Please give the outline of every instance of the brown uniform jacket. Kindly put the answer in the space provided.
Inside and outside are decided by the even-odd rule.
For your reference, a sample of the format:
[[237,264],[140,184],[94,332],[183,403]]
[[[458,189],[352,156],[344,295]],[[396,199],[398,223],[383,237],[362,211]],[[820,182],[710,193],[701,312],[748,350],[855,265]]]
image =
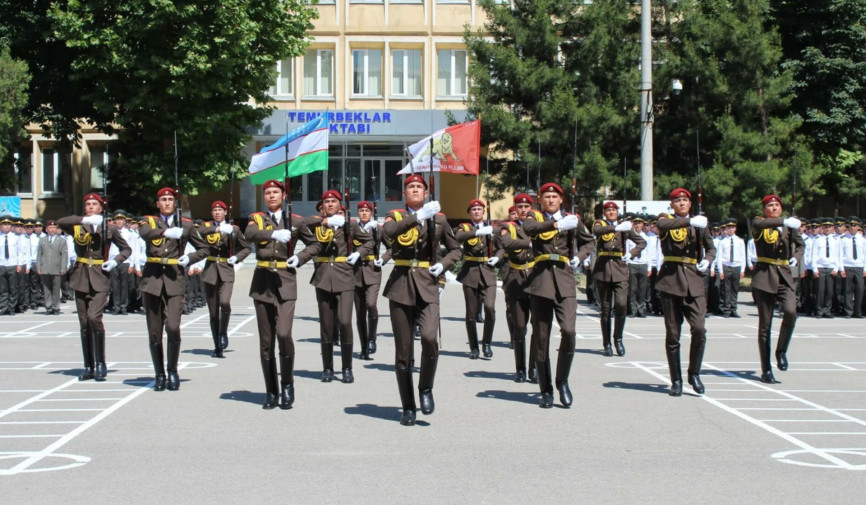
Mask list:
[[532,241],[523,229],[519,222],[509,221],[502,225],[498,239],[505,254],[505,261],[499,272],[503,279],[503,291],[508,295],[518,297],[525,290],[534,264],[532,246]]
[[[176,296],[185,294],[186,280],[184,273],[185,268],[176,263],[176,259],[184,255],[185,246],[188,241],[197,251],[188,255],[191,265],[205,258],[208,253],[207,244],[202,240],[194,226],[194,222],[183,217],[181,224],[183,231],[181,239],[169,239],[162,235],[169,227],[161,216],[145,216],[144,222],[139,231],[141,239],[145,240],[147,261],[143,267],[140,288],[141,292],[157,296],[161,295],[164,289],[167,296]],[[153,259],[175,260],[173,264],[154,262]]]
[[615,232],[615,224],[611,224],[603,219],[598,219],[593,222],[592,231],[596,238],[595,263],[593,267],[593,279],[603,282],[620,282],[628,280],[630,272],[627,264],[622,258],[626,240],[631,239],[636,245],[628,253],[634,257],[640,254],[646,246],[646,241],[637,233],[633,229],[626,232]]
[[[572,253],[582,262],[590,255],[595,245],[595,239],[580,219],[576,229],[560,234],[554,226],[555,222],[554,218],[540,211],[533,211],[528,213],[523,225],[524,231],[532,240],[532,247],[536,262],[529,279],[529,283],[526,290],[529,294],[553,300],[560,298],[576,297],[576,286],[573,272],[568,263]],[[574,251],[569,246],[569,236],[574,238]]]
[[[683,297],[687,296],[696,297],[705,296],[703,278],[696,268],[699,249],[703,246],[703,258],[711,264],[715,257],[715,247],[709,230],[697,228],[690,226],[690,217],[681,218],[673,214],[660,214],[657,223],[659,231],[659,239],[664,262],[659,271],[655,287],[660,291],[671,295]],[[687,261],[677,261],[683,259]]]
[[[286,227],[288,219],[281,218],[279,223],[275,222],[268,213],[252,213],[245,235],[250,242],[256,245],[256,262],[274,262],[273,268],[257,266],[253,274],[250,289],[250,297],[256,300],[267,303],[275,303],[279,301],[297,300],[296,270],[276,266],[276,262],[284,263],[293,253],[289,249],[290,245],[294,245],[298,237],[304,238],[301,231],[304,227],[304,219],[300,216],[291,214],[290,227]],[[281,243],[271,239],[272,232],[278,229],[290,229],[292,233],[292,238],[289,243]],[[308,246],[297,254],[301,265],[310,260],[317,245],[304,243]]]
[[[76,291],[87,293],[91,290],[98,292],[108,292],[110,287],[109,278],[109,273],[103,271],[101,263],[104,259],[103,225],[96,227],[81,224],[82,217],[73,215],[58,219],[58,226],[72,237],[77,260],[70,276],[70,287]],[[119,252],[113,259],[119,264],[128,259],[132,250],[126,241],[112,224],[107,224],[108,240],[114,243],[118,248]],[[99,264],[86,264],[80,259],[97,260]]]
[[362,258],[371,254],[373,246],[373,237],[359,226],[356,220],[348,220],[352,242],[351,251],[347,244],[347,238],[345,234],[345,225],[335,228],[321,225],[325,218],[320,215],[306,219],[306,224],[301,231],[301,240],[305,243],[317,246],[313,253],[316,257],[316,267],[310,282],[318,289],[331,293],[336,293],[355,290],[355,270],[353,265],[349,265],[345,260],[348,255],[353,252],[358,252]]
[[793,276],[788,262],[791,257],[796,258],[797,262],[801,263],[805,247],[805,243],[798,231],[784,226],[782,217],[774,218],[755,217],[752,222],[752,232],[756,251],[758,259],[752,280],[752,288],[771,293],[777,293],[781,282],[791,289],[795,289]]
[[[206,227],[200,229],[199,233],[208,246],[208,258],[201,276],[204,283],[210,285],[216,285],[218,281],[227,282],[234,282],[235,276],[234,266],[225,262],[226,259],[233,255],[237,257],[239,263],[243,261],[251,252],[248,242],[238,226],[233,225],[233,232],[229,235],[221,234],[213,223],[209,222]],[[231,244],[231,255],[229,250]]]
[[[374,261],[377,257],[383,261],[383,264],[388,262],[391,257],[391,250],[386,240],[386,249],[383,254],[379,255],[382,231],[378,226],[375,230],[371,230],[371,234],[373,238],[373,243],[371,253],[364,257],[354,266],[355,276],[355,286],[360,287],[381,284],[382,273],[382,269],[375,266]],[[355,245],[360,245],[357,241]]]
[[[498,227],[494,227],[492,236],[476,237],[475,233],[477,229],[472,223],[462,223],[453,230],[457,242],[462,244],[463,264],[457,276],[457,281],[468,287],[477,289],[483,287],[496,286],[496,271],[486,263],[492,249],[493,256],[502,259],[505,252],[497,246],[495,237],[499,230]],[[487,245],[493,241],[493,246]]]
[[[414,214],[407,209],[389,211],[383,229],[384,238],[391,244],[392,257],[395,265],[383,290],[384,295],[391,300],[404,305],[415,305],[417,295],[426,303],[438,303],[438,280],[428,272],[428,267],[416,266],[401,266],[399,262],[414,260],[432,265],[431,250],[429,239],[429,220],[421,226]],[[444,256],[437,252],[438,260],[447,272],[460,257],[460,249],[458,244],[444,214],[436,214],[435,219],[435,242],[446,249]]]

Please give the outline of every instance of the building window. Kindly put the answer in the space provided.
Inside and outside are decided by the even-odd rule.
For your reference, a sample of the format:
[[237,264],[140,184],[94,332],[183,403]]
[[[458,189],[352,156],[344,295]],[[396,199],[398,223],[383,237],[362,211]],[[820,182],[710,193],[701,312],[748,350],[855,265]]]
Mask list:
[[377,97],[381,96],[382,54],[380,50],[370,49],[357,49],[353,51],[353,94],[357,96],[366,96]]
[[467,50],[437,50],[438,62],[438,95],[445,97],[467,96]]
[[112,182],[111,171],[111,166],[115,160],[113,155],[109,151],[107,145],[98,145],[94,146],[88,146],[90,155],[90,189],[94,192],[102,192],[105,187],[104,175],[108,173],[108,182],[110,187]]
[[20,147],[16,153],[14,153],[15,162],[14,171],[15,169],[16,192],[20,194],[32,194],[32,145]]
[[306,51],[304,59],[304,94],[307,96],[333,96],[333,51],[328,49],[311,49]]
[[293,95],[293,59],[284,59],[277,62],[277,76],[275,85],[269,89],[269,96],[276,98],[287,98]]
[[57,194],[63,193],[62,175],[61,170],[60,156],[54,148],[44,148],[42,151],[42,193]]
[[421,97],[421,50],[398,49],[392,51],[392,95],[400,97]]

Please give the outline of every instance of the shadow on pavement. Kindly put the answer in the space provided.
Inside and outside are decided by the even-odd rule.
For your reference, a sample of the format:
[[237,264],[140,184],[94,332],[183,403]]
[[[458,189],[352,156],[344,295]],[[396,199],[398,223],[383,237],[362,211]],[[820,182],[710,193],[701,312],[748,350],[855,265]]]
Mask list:
[[357,404],[356,406],[350,407],[346,407],[344,410],[345,413],[353,415],[358,415],[395,422],[399,423],[401,412],[400,407],[380,406],[372,404]]
[[498,390],[487,390],[485,391],[481,391],[476,394],[476,397],[483,398],[487,398],[531,404],[538,404],[538,392],[518,392]]
[[575,352],[578,353],[585,354],[600,355],[604,354],[602,350],[588,349],[576,349]]
[[489,379],[504,380],[513,381],[515,374],[510,373],[498,372],[492,372],[476,370],[464,372],[464,376],[471,378],[478,378]]
[[261,404],[264,402],[266,394],[264,393],[256,393],[246,390],[237,390],[221,394],[219,399],[226,400],[231,400],[248,403]]
[[607,388],[633,390],[668,394],[669,390],[669,384],[657,384],[635,383],[631,383],[616,381],[614,382],[607,382],[602,385]]

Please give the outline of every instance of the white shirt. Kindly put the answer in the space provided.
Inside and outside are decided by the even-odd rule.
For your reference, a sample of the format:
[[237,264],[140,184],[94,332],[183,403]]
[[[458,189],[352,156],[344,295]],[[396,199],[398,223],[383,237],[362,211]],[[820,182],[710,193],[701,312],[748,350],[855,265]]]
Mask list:
[[746,249],[744,241],[736,235],[720,237],[716,248],[716,262],[717,271],[721,272],[723,267],[729,267],[738,268],[741,274],[744,273],[746,265]]

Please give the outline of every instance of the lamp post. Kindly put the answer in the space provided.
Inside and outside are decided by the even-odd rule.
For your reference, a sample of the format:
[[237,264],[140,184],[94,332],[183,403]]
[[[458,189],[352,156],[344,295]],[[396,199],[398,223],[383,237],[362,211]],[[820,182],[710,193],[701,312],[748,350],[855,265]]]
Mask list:
[[641,0],[641,105],[641,130],[640,137],[641,159],[641,200],[653,200],[653,133],[652,94],[652,59],[651,36],[651,0]]

